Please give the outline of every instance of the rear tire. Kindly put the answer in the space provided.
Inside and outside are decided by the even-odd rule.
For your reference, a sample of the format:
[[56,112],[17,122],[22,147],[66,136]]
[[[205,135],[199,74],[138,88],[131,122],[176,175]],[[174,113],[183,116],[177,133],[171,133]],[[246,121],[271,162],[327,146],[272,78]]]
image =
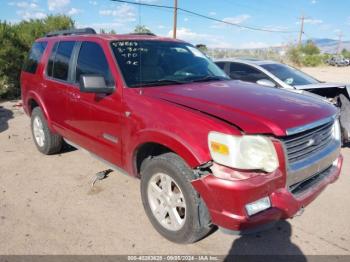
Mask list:
[[35,107],[32,112],[31,119],[31,128],[34,141],[38,150],[45,155],[49,155],[57,153],[61,151],[63,140],[61,136],[57,134],[52,133],[49,129],[45,118],[40,107]]
[[159,233],[168,240],[178,243],[193,243],[205,237],[212,230],[209,212],[205,204],[190,182],[195,178],[193,172],[178,155],[171,153],[166,153],[159,156],[147,160],[142,163],[141,170],[141,193],[143,205],[146,213],[152,224]]

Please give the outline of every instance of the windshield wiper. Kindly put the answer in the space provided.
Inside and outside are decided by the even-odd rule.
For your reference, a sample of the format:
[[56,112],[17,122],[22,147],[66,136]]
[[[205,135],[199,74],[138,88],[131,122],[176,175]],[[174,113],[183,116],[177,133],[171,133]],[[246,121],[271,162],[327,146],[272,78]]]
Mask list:
[[226,77],[216,76],[206,76],[206,77],[195,79],[190,81],[193,82],[202,82],[217,81],[230,80],[230,79]]
[[140,87],[155,86],[170,85],[179,84],[183,84],[188,83],[182,81],[170,79],[159,79],[161,80],[149,81],[144,81],[140,83],[134,85],[131,87]]

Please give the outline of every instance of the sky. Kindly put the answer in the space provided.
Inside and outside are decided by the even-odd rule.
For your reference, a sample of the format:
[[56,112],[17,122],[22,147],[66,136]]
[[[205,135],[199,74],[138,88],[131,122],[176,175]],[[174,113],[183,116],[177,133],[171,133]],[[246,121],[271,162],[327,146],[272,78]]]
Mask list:
[[[256,31],[228,25],[205,19],[179,11],[178,18],[178,27],[177,34],[179,38],[195,44],[205,44],[210,47],[225,48],[257,48],[283,45],[297,41],[300,28],[300,16],[305,15],[304,39],[313,38],[325,38],[338,39],[340,33],[344,39],[350,39],[350,0],[344,0],[214,0],[178,0],[179,7],[221,20],[241,25],[273,30],[288,31],[287,33],[266,32]],[[173,16],[173,11],[169,9],[161,9],[153,7],[144,7],[122,3],[113,2],[109,0],[87,0],[83,1],[73,0],[1,0],[0,15],[0,20],[13,23],[34,18],[43,18],[49,14],[66,14],[71,16],[75,22],[77,27],[92,27],[98,30],[102,28],[106,30],[114,29],[118,33],[130,33],[138,23],[146,26],[155,34],[165,36],[172,36]],[[171,6],[174,4],[174,0],[129,0],[131,1]]]

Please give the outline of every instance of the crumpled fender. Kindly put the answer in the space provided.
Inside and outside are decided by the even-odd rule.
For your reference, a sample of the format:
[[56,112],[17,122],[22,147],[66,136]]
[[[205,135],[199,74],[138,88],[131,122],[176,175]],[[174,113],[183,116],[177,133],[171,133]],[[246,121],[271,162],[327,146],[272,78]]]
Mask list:
[[350,102],[348,98],[344,95],[342,93],[339,97],[341,103],[340,112],[340,120],[342,127],[346,129],[349,133],[350,129]]

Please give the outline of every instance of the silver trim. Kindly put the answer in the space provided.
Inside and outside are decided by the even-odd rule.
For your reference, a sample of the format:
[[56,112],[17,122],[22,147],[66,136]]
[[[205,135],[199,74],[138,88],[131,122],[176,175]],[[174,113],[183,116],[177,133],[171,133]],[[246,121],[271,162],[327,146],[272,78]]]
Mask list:
[[292,164],[288,164],[287,177],[287,187],[307,179],[331,166],[335,160],[339,157],[340,153],[340,147],[341,145],[339,141],[333,140],[328,146],[317,153],[303,160],[296,162]]
[[103,135],[102,135],[104,139],[116,144],[119,142],[118,137],[111,135],[112,134],[103,133]]
[[311,129],[318,127],[324,124],[328,123],[332,121],[335,121],[337,117],[337,113],[336,115],[331,116],[306,125],[301,126],[288,129],[287,129],[286,133],[288,136],[291,135],[297,134],[305,131]]

